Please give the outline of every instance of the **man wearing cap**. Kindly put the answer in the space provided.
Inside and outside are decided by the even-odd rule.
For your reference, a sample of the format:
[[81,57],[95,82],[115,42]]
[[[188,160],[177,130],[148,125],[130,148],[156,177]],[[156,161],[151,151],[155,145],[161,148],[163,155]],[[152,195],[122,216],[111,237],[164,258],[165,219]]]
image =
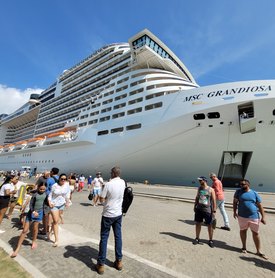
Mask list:
[[93,200],[93,206],[97,206],[97,203],[99,199],[99,197],[101,193],[102,188],[104,184],[103,182],[103,178],[101,176],[101,172],[97,172],[95,177],[92,183],[93,197],[94,195]]
[[216,198],[216,204],[220,211],[224,221],[224,226],[221,227],[221,229],[225,230],[230,231],[229,222],[228,216],[225,210],[224,204],[225,204],[223,188],[221,181],[218,179],[215,173],[210,173],[210,178],[213,180],[212,187],[214,189]]
[[193,240],[193,245],[200,244],[200,238],[201,226],[204,219],[205,223],[208,227],[209,240],[208,245],[212,248],[214,247],[213,236],[213,232],[212,221],[215,217],[214,215],[216,212],[216,202],[215,193],[213,189],[207,185],[207,178],[203,176],[202,176],[198,178],[199,183],[200,183],[195,200],[194,210],[195,214],[196,230],[196,237],[194,241]]

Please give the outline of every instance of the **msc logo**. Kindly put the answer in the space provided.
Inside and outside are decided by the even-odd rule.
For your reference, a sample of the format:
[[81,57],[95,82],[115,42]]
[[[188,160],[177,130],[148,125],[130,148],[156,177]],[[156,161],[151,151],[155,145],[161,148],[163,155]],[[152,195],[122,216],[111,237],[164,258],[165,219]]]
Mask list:
[[199,95],[194,95],[187,97],[186,96],[183,102],[187,102],[191,101],[200,100],[203,95],[204,94],[197,94]]

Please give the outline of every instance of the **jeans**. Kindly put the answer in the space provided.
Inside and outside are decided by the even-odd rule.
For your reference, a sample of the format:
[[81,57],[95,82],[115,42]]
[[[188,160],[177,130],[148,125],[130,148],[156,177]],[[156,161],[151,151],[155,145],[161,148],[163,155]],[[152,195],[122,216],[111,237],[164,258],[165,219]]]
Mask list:
[[107,244],[110,231],[111,227],[112,227],[114,233],[115,245],[115,254],[116,260],[121,260],[122,258],[122,234],[121,229],[122,219],[122,215],[119,215],[121,216],[111,218],[102,216],[101,223],[101,230],[100,235],[101,239],[100,240],[98,257],[97,262],[100,265],[104,265],[105,263],[107,251]]
[[224,200],[216,200],[217,207],[218,207],[220,211],[224,221],[224,226],[229,227],[229,220],[227,214],[225,210],[224,204],[225,204]]

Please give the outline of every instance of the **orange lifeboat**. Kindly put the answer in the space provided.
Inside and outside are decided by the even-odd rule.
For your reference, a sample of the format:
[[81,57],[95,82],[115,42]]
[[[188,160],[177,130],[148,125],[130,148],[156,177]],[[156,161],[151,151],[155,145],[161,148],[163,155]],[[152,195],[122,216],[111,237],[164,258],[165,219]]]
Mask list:
[[53,133],[45,136],[47,136],[47,138],[49,138],[56,137],[65,135],[67,133],[65,132],[55,132],[57,133]]

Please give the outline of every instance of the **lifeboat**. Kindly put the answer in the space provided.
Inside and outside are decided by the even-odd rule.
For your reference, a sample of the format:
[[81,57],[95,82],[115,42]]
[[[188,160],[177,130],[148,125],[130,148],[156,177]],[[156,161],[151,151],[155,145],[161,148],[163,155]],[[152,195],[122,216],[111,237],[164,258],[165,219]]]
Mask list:
[[24,148],[27,144],[27,141],[21,141],[17,143],[16,143],[13,150],[20,150]]
[[27,140],[27,144],[26,148],[31,148],[35,147],[39,145],[41,145],[42,141],[43,143],[44,138],[42,137],[37,137],[35,138],[34,138]]
[[62,142],[63,141],[64,141],[67,135],[67,133],[62,131],[63,132],[57,132],[50,134],[46,135],[46,138],[44,142],[44,145],[48,145]]
[[15,145],[13,144],[6,144],[8,145],[4,145],[3,148],[3,152],[7,152],[12,151]]

